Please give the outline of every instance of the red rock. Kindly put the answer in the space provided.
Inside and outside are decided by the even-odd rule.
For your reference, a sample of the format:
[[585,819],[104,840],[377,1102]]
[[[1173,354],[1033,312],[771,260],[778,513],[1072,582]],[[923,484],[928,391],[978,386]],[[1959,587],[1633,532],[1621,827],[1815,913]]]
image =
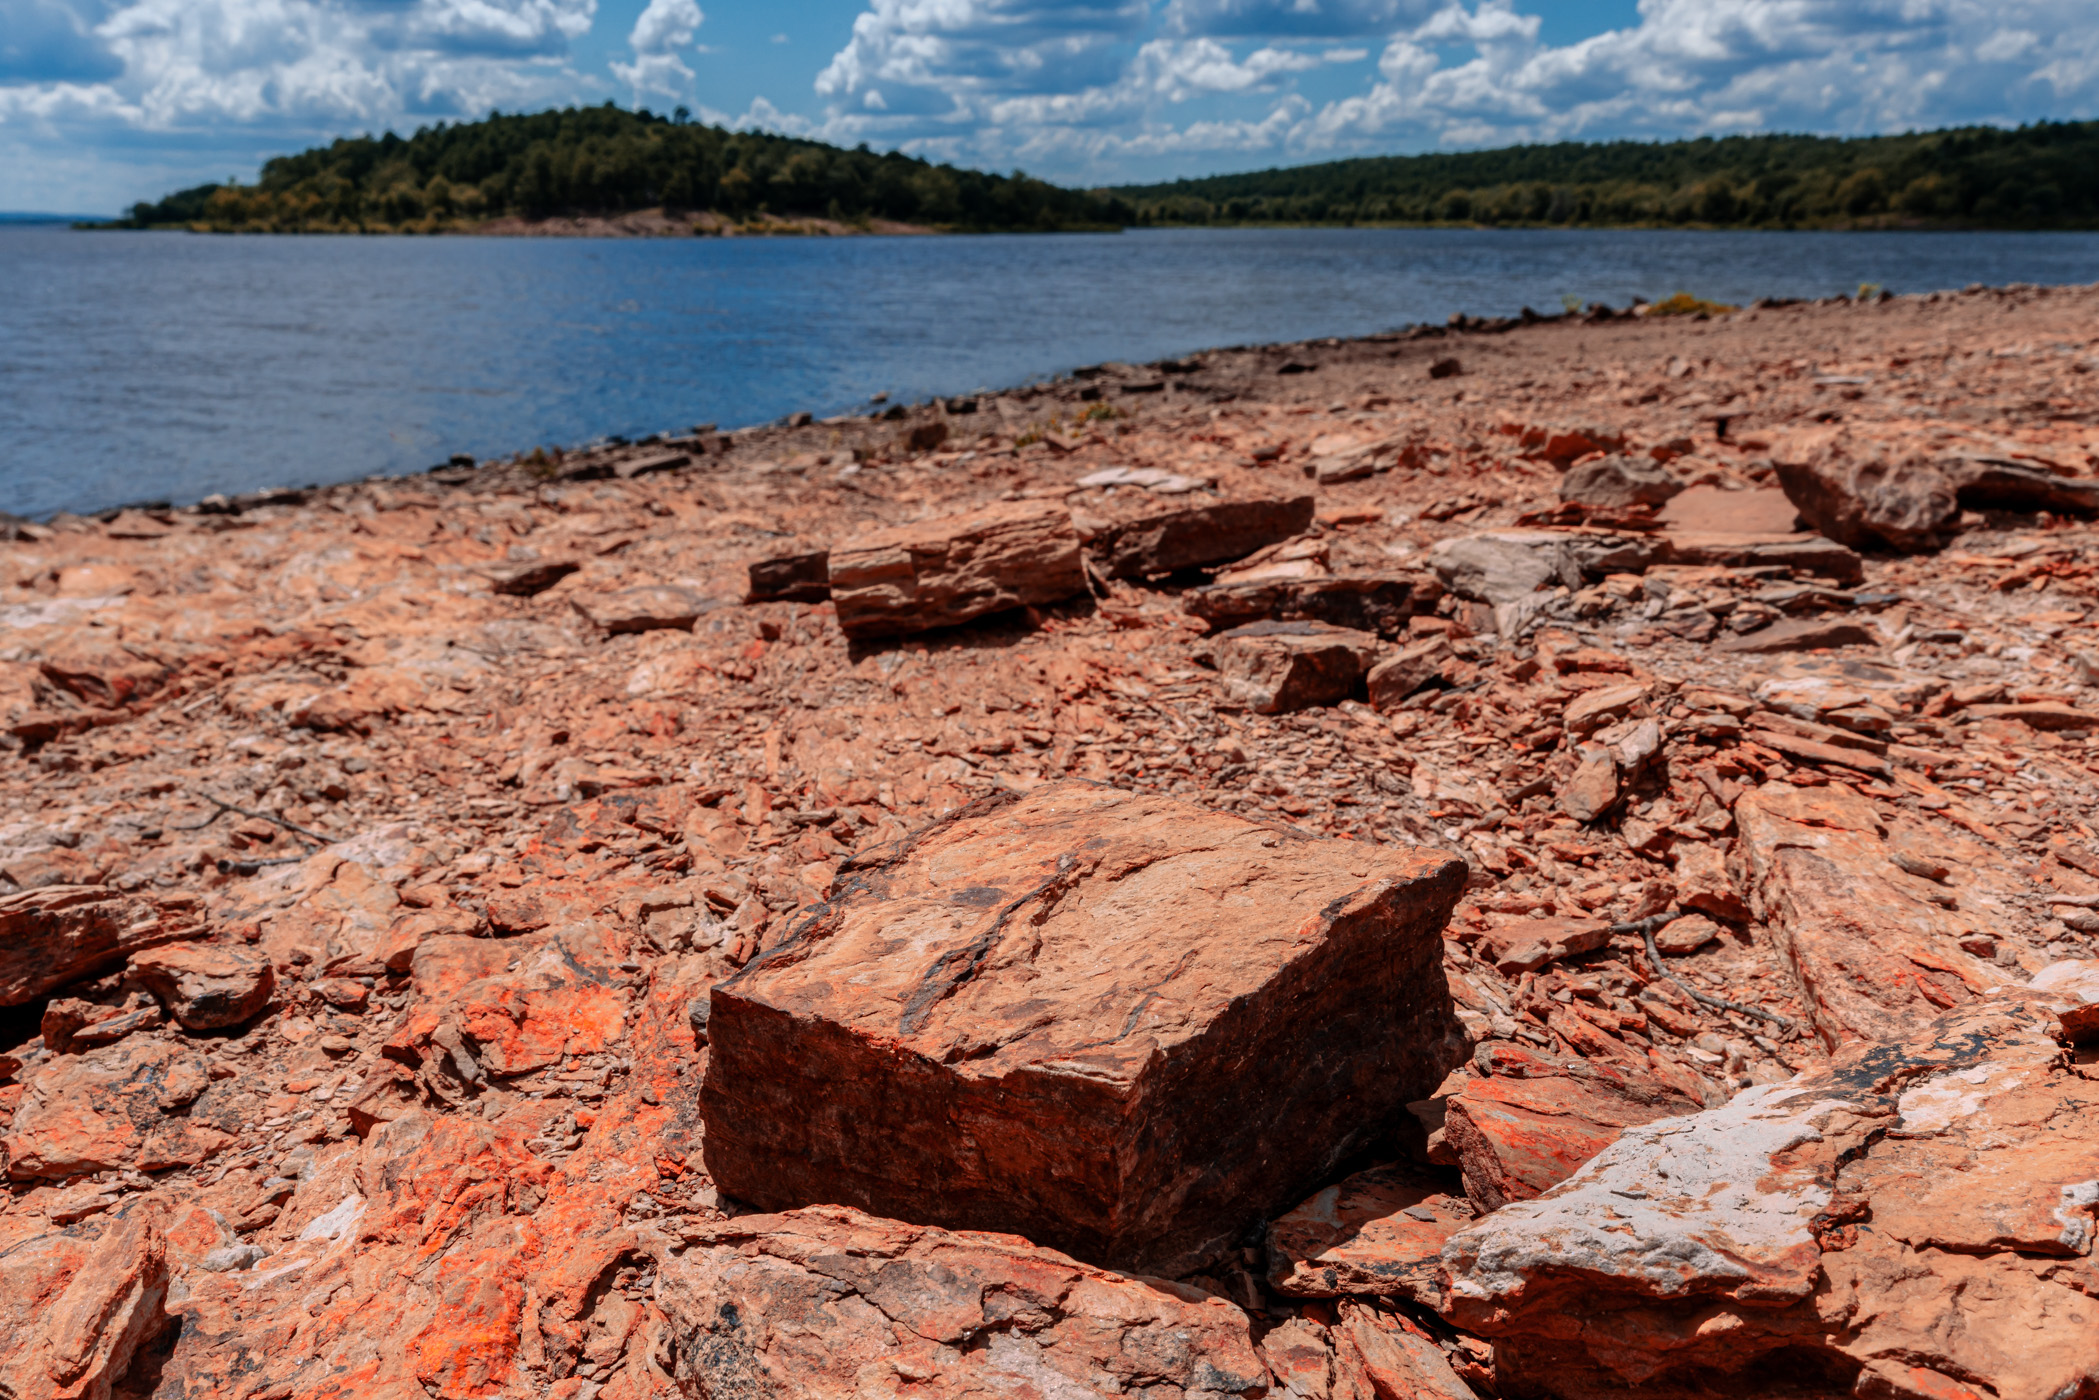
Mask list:
[[1629,683],[1599,687],[1584,691],[1569,703],[1563,715],[1562,722],[1569,733],[1587,734],[1602,726],[1632,713],[1647,698],[1650,688],[1646,683]]
[[1468,1200],[1449,1194],[1441,1180],[1419,1168],[1391,1165],[1364,1170],[1318,1192],[1270,1224],[1267,1241],[1270,1285],[1284,1295],[1314,1297],[1349,1295],[1396,1296],[1434,1307],[1441,1302],[1444,1285],[1439,1256],[1445,1240],[1477,1215]]
[[103,887],[52,886],[0,897],[0,1005],[17,1005],[81,979],[113,968],[135,952],[197,936],[200,901],[193,896],[167,895],[155,898],[121,894]]
[[1494,1342],[1497,1379],[1514,1392],[1595,1396],[1640,1387],[1659,1393],[1759,1393],[1757,1365],[1777,1362],[1788,1377],[1858,1375],[1856,1394],[1934,1397],[1973,1392],[2022,1400],[2078,1394],[2099,1372],[2099,1330],[2092,1327],[2089,1254],[2099,1190],[2089,1177],[2099,1154],[2099,1121],[2086,1109],[2092,1090],[2052,1038],[2060,992],[2016,987],[1889,1041],[1851,1046],[1824,1072],[1744,1091],[1722,1108],[1630,1128],[1575,1175],[1536,1199],[1513,1203],[1454,1235],[1443,1257],[1453,1278],[1447,1317]]
[[212,1030],[238,1025],[254,1017],[269,1003],[276,981],[269,958],[243,949],[222,944],[196,943],[150,949],[132,955],[129,966],[131,977],[158,997],[178,1023],[191,1030]]
[[1054,1396],[1164,1389],[1191,1396],[1259,1396],[1269,1393],[1270,1373],[1250,1339],[1246,1316],[1235,1306],[1189,1286],[1110,1273],[1009,1235],[952,1232],[877,1218],[838,1206],[682,1226],[686,1252],[663,1265],[659,1285],[675,1378],[685,1394],[708,1396],[854,1395],[871,1375],[930,1399],[1001,1394]]
[[1225,700],[1261,714],[1275,714],[1339,702],[1357,692],[1377,654],[1377,639],[1371,635],[1313,622],[1257,622],[1221,633],[1208,644],[1208,653],[1220,674]]
[[[1821,576],[1842,584],[1854,584],[1864,579],[1864,562],[1856,551],[1814,533],[1794,533],[1789,530],[1768,532],[1704,528],[1674,530],[1663,540],[1665,560],[1680,565],[1743,569],[1778,566],[1793,570],[1796,574]],[[1762,496],[1765,492],[1735,494]]]
[[1483,942],[1483,951],[1500,972],[1511,977],[1534,971],[1553,962],[1597,950],[1609,944],[1609,924],[1599,920],[1548,918],[1510,920],[1496,925]]
[[1779,621],[1753,632],[1727,638],[1715,644],[1717,651],[1755,655],[1860,645],[1878,645],[1879,639],[1872,630],[1858,623],[1837,619],[1796,618]]
[[1133,517],[1114,521],[1095,535],[1088,548],[1109,578],[1133,578],[1228,563],[1301,533],[1312,525],[1315,499],[1309,494],[1288,497],[1243,497],[1150,509]]
[[1697,842],[1681,842],[1672,849],[1673,879],[1678,891],[1678,903],[1683,907],[1734,923],[1748,922],[1752,911],[1736,887],[1721,850],[1712,844]]
[[1609,751],[1598,746],[1587,746],[1574,770],[1559,790],[1558,801],[1560,809],[1579,822],[1595,822],[1616,804],[1620,791],[1617,760]]
[[159,1170],[198,1163],[224,1149],[243,1125],[231,1090],[214,1084],[198,1051],[155,1038],[139,1037],[45,1063],[26,1078],[23,1100],[4,1139],[9,1176],[16,1180],[65,1177],[111,1169]]
[[1479,1063],[1493,1072],[1470,1080],[1446,1101],[1444,1131],[1461,1164],[1468,1197],[1485,1211],[1530,1198],[1563,1180],[1615,1140],[1629,1126],[1697,1111],[1704,1106],[1647,1074],[1627,1066],[1558,1059],[1497,1042],[1480,1047]]
[[2009,980],[2003,969],[1960,950],[1959,939],[1973,922],[1920,895],[1893,863],[1872,802],[1840,786],[1806,789],[1772,782],[1742,795],[1734,809],[1741,835],[1736,845],[1754,910],[1771,929],[1778,951],[1799,982],[1810,1018],[1827,1045],[1860,1038],[1892,1039],[1939,1010],[1968,1002]]
[[754,603],[772,601],[817,602],[830,598],[829,553],[826,549],[789,554],[752,562],[748,567],[749,586],[746,601]]
[[850,637],[892,636],[961,623],[983,615],[1020,606],[1057,603],[1087,590],[1077,534],[1068,511],[1060,504],[1022,501],[992,505],[973,512],[875,531],[839,545],[829,553],[829,581],[840,627]]
[[836,894],[711,997],[709,1071],[702,1095],[708,1168],[726,1193],[771,1209],[827,1200],[957,1228],[1002,1228],[1086,1257],[1152,1268],[1209,1257],[1260,1211],[1293,1203],[1387,1113],[1432,1089],[1452,1050],[1437,935],[1462,882],[1463,864],[1427,853],[1324,842],[1156,797],[1070,782],[976,804],[868,860],[842,866]]
[[1789,535],[1797,530],[1798,510],[1780,488],[1766,487],[1740,491],[1704,485],[1689,487],[1673,497],[1658,513],[1659,521],[1672,532],[1768,535]]
[[164,1307],[171,1279],[167,1250],[153,1203],[138,1200],[121,1211],[65,1231],[37,1236],[0,1251],[0,1391],[15,1400],[109,1400],[114,1386],[127,1378],[140,1348],[156,1340],[171,1324]]
[[1397,653],[1381,659],[1367,672],[1366,681],[1370,704],[1379,711],[1389,710],[1439,677],[1442,666],[1454,655],[1448,637],[1433,636],[1408,644]]
[[1694,952],[1719,937],[1719,928],[1711,919],[1698,914],[1678,916],[1656,931],[1654,935],[1657,949],[1664,954],[1679,956]]
[[688,589],[663,584],[615,591],[608,594],[578,593],[571,600],[581,616],[606,633],[614,634],[663,629],[689,630],[701,615],[723,604],[718,600],[706,598]]
[[2081,730],[2099,727],[2099,714],[2060,703],[2036,702],[2012,704],[1979,704],[1965,708],[1964,713],[1972,719],[2007,719],[2017,721],[2037,730],[2050,731]]
[[1621,508],[1636,505],[1662,506],[1685,489],[1682,483],[1658,465],[1621,455],[1608,455],[1573,465],[1560,482],[1559,499],[1591,506]]
[[2031,463],[1975,454],[1955,455],[1899,439],[1860,437],[1835,429],[1812,428],[1787,432],[1773,448],[1780,483],[1803,517],[1826,536],[1855,547],[1877,542],[1902,551],[1935,550],[1956,532],[1962,507],[2089,514],[2099,509],[2099,483],[2059,476]]
[[1410,619],[1432,612],[1445,591],[1433,576],[1423,573],[1355,573],[1294,578],[1258,578],[1223,581],[1184,593],[1181,604],[1187,612],[1207,622],[1214,633],[1262,620],[1318,622],[1370,633],[1391,641],[1405,635]]
[[534,560],[486,566],[479,570],[495,592],[515,596],[533,596],[546,590],[581,567],[577,561],[564,559],[550,560]]

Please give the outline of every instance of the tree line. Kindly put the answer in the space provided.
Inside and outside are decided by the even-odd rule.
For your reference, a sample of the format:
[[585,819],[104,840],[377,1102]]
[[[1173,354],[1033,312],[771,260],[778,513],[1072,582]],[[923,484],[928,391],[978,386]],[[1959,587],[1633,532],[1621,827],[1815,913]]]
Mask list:
[[2058,229],[2099,227],[2099,122],[2044,122],[2012,129],[1976,127],[1878,137],[1740,136],[1661,143],[1564,143],[1455,154],[1365,158],[1105,191],[1135,207],[1138,225],[1285,224],[1378,224],[1493,226],[1691,226],[1741,228],[1863,228],[1950,227]]
[[767,133],[733,131],[692,121],[682,108],[669,117],[607,105],[428,126],[411,135],[358,136],[266,162],[254,184],[209,184],[133,206],[123,227],[177,227],[230,232],[438,232],[469,228],[495,217],[607,216],[660,207],[672,213],[712,213],[734,220],[819,218],[865,226],[876,219],[959,230],[1040,230],[1122,227],[1135,218],[1132,208],[1112,197],[1059,187],[1017,172],[1008,176]]
[[208,184],[134,206],[124,226],[284,232],[435,232],[465,229],[500,216],[614,215],[655,208],[745,222],[820,218],[866,227],[876,219],[955,230],[1004,231],[1235,224],[1797,228],[1949,227],[2059,229],[2099,227],[2099,122],[1967,128],[1879,137],[1739,136],[1660,143],[1563,143],[1454,154],[1361,158],[1282,169],[1081,192],[1015,173],[1007,176],[768,133],[744,132],[605,105],[425,127],[411,136],[353,137],[265,163],[255,184]]

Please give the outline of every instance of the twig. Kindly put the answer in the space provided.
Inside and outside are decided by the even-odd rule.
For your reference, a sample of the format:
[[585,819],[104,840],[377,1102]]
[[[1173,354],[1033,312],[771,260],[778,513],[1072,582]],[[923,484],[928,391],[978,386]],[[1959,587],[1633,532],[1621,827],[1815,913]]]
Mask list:
[[222,858],[217,861],[217,868],[220,874],[232,874],[251,877],[265,867],[298,863],[308,858],[310,851],[297,856],[277,857],[246,861],[235,861]]
[[323,845],[334,844],[337,838],[313,831],[268,812],[252,810],[229,803],[209,793],[199,790],[197,795],[214,804],[217,810],[201,822],[187,825],[177,825],[175,829],[187,831],[200,830],[211,825],[221,816],[229,812],[272,823],[284,829],[306,837]]
[[1793,1024],[1790,1019],[1762,1008],[1736,1003],[1712,996],[1696,989],[1667,969],[1654,939],[1654,930],[1680,916],[1681,911],[1671,909],[1641,920],[1611,925],[1608,930],[1611,935],[1638,934],[1643,938],[1650,961],[1658,975],[1670,981],[1699,1003],[1720,1010],[1761,1018],[1790,1030]]

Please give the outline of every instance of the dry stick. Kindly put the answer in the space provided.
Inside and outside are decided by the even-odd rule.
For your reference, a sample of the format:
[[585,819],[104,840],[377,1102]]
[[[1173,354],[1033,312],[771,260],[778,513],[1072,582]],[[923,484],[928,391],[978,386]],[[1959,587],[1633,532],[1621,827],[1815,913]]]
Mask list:
[[1657,973],[1677,986],[1697,1002],[1720,1010],[1762,1018],[1790,1030],[1793,1023],[1787,1018],[1759,1007],[1744,1005],[1709,995],[1694,988],[1666,968],[1654,939],[1654,930],[1680,916],[1680,911],[1673,909],[1636,921],[1611,925],[1607,931],[1612,935],[1637,934],[1643,937],[1649,958]]
[[186,831],[199,830],[210,825],[228,811],[272,823],[284,829],[309,838],[323,845],[335,844],[336,838],[310,830],[268,812],[251,810],[228,802],[200,789],[197,795],[214,804],[218,810],[201,822],[175,828]]

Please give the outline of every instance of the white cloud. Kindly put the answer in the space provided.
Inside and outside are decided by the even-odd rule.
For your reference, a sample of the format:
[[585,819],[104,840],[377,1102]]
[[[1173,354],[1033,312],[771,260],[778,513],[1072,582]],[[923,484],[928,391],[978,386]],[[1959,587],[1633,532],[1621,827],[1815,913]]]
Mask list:
[[[1560,46],[1541,42],[1541,19],[1514,0],[1106,0],[1056,7],[1043,0],[872,0],[815,84],[829,111],[816,132],[835,140],[886,140],[926,155],[996,164],[1018,157],[1062,179],[1114,178],[1134,160],[1197,151],[1306,159],[1350,153],[1626,136],[1655,138],[1746,130],[1808,130],[1854,134],[1975,122],[2000,123],[2099,115],[2099,26],[2091,23],[2091,0],[1641,0],[1639,23]],[[1324,87],[1316,101],[1298,88],[1320,65],[1361,63],[1367,48],[1314,46],[1339,37],[1381,37],[1376,74],[1353,92]]]
[[685,95],[695,73],[683,62],[679,51],[691,49],[705,16],[695,0],[650,0],[630,31],[629,44],[636,56],[632,65],[615,62],[609,65],[617,78],[632,88],[637,106],[649,92],[659,92],[675,98]]

